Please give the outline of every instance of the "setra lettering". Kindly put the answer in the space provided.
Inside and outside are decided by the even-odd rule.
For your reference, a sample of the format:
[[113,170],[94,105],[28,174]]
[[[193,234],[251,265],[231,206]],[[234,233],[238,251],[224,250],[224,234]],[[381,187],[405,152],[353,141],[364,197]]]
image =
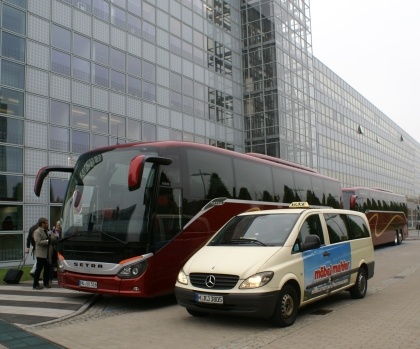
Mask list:
[[90,263],[80,262],[74,262],[74,266],[76,267],[80,267],[97,268],[103,268],[103,265],[99,264]]

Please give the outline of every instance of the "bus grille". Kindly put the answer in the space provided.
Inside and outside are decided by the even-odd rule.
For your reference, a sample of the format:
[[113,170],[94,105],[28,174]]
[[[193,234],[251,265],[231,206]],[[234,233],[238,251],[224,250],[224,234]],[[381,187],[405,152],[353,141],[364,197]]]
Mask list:
[[[239,279],[239,276],[232,275],[214,274],[203,274],[195,273],[190,275],[190,280],[192,285],[196,287],[201,288],[215,290],[221,290],[232,289],[237,283]],[[208,287],[206,282],[210,276],[214,276],[215,281],[213,287]]]

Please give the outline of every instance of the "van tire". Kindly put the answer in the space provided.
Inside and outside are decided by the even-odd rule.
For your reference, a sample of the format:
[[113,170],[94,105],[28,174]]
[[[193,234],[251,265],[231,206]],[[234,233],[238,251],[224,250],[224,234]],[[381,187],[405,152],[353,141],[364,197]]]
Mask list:
[[350,294],[352,298],[357,299],[361,299],[365,297],[367,290],[367,278],[366,271],[364,268],[360,268],[357,277],[356,282],[354,286],[350,288]]
[[209,315],[209,313],[207,313],[191,309],[187,309],[189,308],[186,309],[189,314],[195,317],[204,317]]
[[280,291],[276,306],[274,313],[270,319],[272,323],[276,326],[282,327],[286,327],[292,325],[295,321],[297,317],[299,305],[298,296],[296,291],[294,287],[286,284]]

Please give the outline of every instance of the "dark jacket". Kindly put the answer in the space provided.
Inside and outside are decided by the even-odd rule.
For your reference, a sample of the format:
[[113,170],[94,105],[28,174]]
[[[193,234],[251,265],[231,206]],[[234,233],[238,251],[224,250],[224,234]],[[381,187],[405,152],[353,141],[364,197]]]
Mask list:
[[26,244],[27,249],[28,248],[30,248],[31,244],[34,250],[35,248],[35,241],[33,236],[33,232],[34,234],[35,230],[37,230],[39,226],[37,222],[36,224],[31,227],[28,233]]

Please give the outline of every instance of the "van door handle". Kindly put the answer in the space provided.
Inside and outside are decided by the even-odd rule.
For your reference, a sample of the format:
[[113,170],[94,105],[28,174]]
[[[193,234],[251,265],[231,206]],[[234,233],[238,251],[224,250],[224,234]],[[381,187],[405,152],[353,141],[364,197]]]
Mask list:
[[325,252],[324,251],[323,256],[326,257],[330,255],[330,252]]

